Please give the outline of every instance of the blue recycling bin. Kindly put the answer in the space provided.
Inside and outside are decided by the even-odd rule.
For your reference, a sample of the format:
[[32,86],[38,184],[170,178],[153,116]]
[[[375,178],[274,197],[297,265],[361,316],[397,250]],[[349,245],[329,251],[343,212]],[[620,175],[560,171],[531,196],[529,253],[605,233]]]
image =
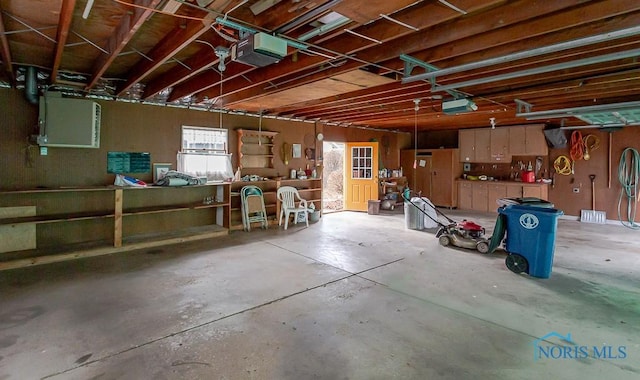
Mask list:
[[563,215],[563,211],[547,207],[539,207],[528,205],[509,205],[498,210],[506,219],[506,242],[505,247],[509,255],[506,259],[506,264],[509,269],[517,273],[525,272],[532,276],[542,278],[549,278],[552,270],[554,252],[558,218]]

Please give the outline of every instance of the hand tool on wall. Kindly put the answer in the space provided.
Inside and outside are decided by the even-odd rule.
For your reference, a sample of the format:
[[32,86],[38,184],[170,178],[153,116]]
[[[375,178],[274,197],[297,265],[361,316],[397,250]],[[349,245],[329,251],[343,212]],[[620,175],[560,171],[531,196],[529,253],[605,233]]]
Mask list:
[[589,176],[591,183],[592,191],[591,196],[592,194],[592,210],[595,210],[595,180],[596,176],[592,174]]

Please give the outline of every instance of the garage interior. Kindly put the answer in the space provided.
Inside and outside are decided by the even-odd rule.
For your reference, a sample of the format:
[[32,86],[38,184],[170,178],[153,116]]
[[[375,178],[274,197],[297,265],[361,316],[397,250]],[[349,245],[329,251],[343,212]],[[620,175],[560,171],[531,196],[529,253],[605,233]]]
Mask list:
[[[217,378],[221,379],[522,378],[637,378],[640,371],[639,243],[637,218],[637,151],[640,147],[638,43],[640,8],[627,0],[543,2],[475,0],[384,1],[226,0],[0,0],[0,110],[2,114],[0,156],[0,379]],[[474,220],[492,234],[499,213],[496,199],[532,197],[547,201],[560,210],[550,279],[509,272],[503,248],[489,254],[440,245],[433,229],[409,229],[401,194],[406,188],[429,199],[455,221]],[[224,153],[232,172],[222,180],[191,186],[115,187],[118,173],[153,185],[162,168],[176,170],[185,166],[185,127],[225,130]],[[327,142],[345,143],[344,212],[325,213]],[[292,185],[321,211],[319,221],[279,226],[278,188]],[[240,191],[248,183],[263,190],[269,228],[244,231]],[[356,170],[354,154],[371,148],[365,168]]]

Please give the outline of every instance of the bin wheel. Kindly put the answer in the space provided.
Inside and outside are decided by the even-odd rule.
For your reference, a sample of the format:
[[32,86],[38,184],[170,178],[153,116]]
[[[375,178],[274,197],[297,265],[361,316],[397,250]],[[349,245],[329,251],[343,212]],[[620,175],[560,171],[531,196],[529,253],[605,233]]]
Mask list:
[[451,242],[451,241],[450,237],[446,235],[442,235],[441,237],[440,235],[439,241],[440,245],[444,246],[448,246]]
[[528,267],[528,263],[525,257],[518,254],[509,254],[506,258],[505,263],[508,269],[517,274],[522,273],[527,271]]
[[476,248],[480,253],[484,254],[488,253],[489,249],[489,245],[488,242],[484,241],[481,241],[476,244]]

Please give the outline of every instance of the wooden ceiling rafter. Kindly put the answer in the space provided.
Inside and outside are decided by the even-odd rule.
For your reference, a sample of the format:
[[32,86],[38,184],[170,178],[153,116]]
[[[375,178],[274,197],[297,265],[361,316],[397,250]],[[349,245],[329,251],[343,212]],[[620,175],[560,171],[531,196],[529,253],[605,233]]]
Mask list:
[[[250,73],[253,90],[256,96],[263,93],[262,85],[299,72],[304,69],[322,64],[330,60],[324,57],[300,55],[296,63],[289,59],[282,60],[278,65],[265,67]],[[444,15],[440,18],[452,18],[460,16],[449,10],[443,12],[441,7],[430,3],[424,3],[421,7],[406,10],[407,16],[403,21],[412,22],[423,28],[436,24],[440,13]],[[375,43],[344,33],[320,46],[328,52],[336,52],[341,56],[347,56],[376,45]],[[397,24],[387,27],[388,22],[376,21],[355,30],[358,32],[388,42],[394,38],[408,35],[412,32]],[[225,96],[229,96],[239,91],[249,91],[245,82],[229,83],[225,90]],[[211,97],[206,90],[198,92],[197,98]],[[424,12],[428,9],[432,17],[424,18]],[[496,1],[487,0],[486,3],[492,4]],[[222,104],[232,103],[224,99]],[[396,37],[392,37],[391,33],[395,33]],[[203,87],[208,84],[202,83]]]
[[[217,59],[211,60],[196,58],[184,64],[192,69],[189,70],[184,67],[177,67],[171,72],[166,74],[161,78],[150,82],[145,90],[145,98],[149,98],[167,87],[177,86],[170,96],[169,101],[174,101],[203,90],[202,88],[192,89],[193,83],[181,85],[180,84],[188,81],[200,73],[217,63]],[[288,4],[285,2],[270,8],[268,12],[260,13],[269,15],[270,19],[277,19],[277,22],[283,24],[292,20],[299,15],[294,15],[288,12]],[[204,75],[196,79],[194,83],[208,83],[209,84],[207,88],[214,87],[219,84],[220,76],[212,75]],[[230,62],[228,66],[236,66],[236,69],[244,74],[248,71],[243,64]],[[250,25],[254,25],[258,24],[258,17],[244,22]],[[201,49],[204,54],[209,55],[205,48]],[[228,77],[234,77],[236,73],[231,73]],[[277,6],[284,4],[284,7]]]
[[377,94],[372,94],[369,100],[362,100],[350,102],[349,104],[335,105],[333,107],[307,111],[305,112],[296,112],[293,116],[298,117],[315,118],[321,116],[325,118],[339,118],[354,112],[368,112],[369,109],[379,109],[380,107],[391,106],[402,102],[411,101],[416,98],[432,100],[440,102],[440,99],[435,99],[425,96],[425,92],[418,88],[413,91],[404,91],[401,93],[390,95],[389,94],[383,97]]
[[9,83],[13,87],[15,83],[11,51],[10,47],[9,42],[6,36],[6,31],[4,26],[4,22],[2,5],[0,3],[0,52],[5,72],[7,73]]
[[[450,22],[437,24],[432,28],[425,29],[402,37],[402,44],[395,44],[391,43],[377,46],[371,46],[357,51],[358,57],[363,60],[371,62],[378,62],[387,60],[397,57],[401,54],[414,51],[419,51],[426,48],[453,42],[462,36],[469,37],[476,35],[478,31],[472,26],[478,21],[471,18],[457,18]],[[501,12],[491,9],[481,15],[482,22],[486,23],[484,31],[491,25],[495,28],[503,28],[507,26],[533,16],[528,8],[522,5],[522,1],[514,4],[507,16]],[[228,87],[222,100],[222,104],[232,104],[240,99],[249,99],[266,94],[263,89],[255,85],[249,88],[245,85],[237,88]],[[539,11],[554,12],[565,8],[569,5],[555,5],[545,4]],[[363,66],[349,61],[343,68],[345,72]],[[297,83],[288,83],[288,87],[309,83],[304,79]],[[242,91],[241,95],[235,95],[235,91]],[[459,26],[464,26],[470,30],[459,28]],[[580,3],[575,0],[571,3]],[[270,78],[274,80],[279,78]]]
[[[600,15],[600,9],[599,11],[596,7],[596,10],[595,10],[590,13],[594,14],[596,17]],[[474,42],[470,43],[473,44],[476,46],[482,46],[482,44],[480,44],[474,41]],[[509,33],[510,37],[512,34],[513,33]],[[583,17],[582,22],[584,22],[584,18]],[[583,15],[585,14],[584,12]],[[314,114],[313,116],[315,116]]]
[[53,61],[51,67],[50,83],[54,84],[56,81],[59,68],[61,63],[64,50],[71,26],[76,0],[62,0],[56,37]]
[[388,84],[354,91],[312,100],[281,107],[270,109],[270,113],[286,116],[293,116],[298,113],[302,114],[310,112],[319,111],[330,109],[346,104],[352,104],[352,102],[359,102],[386,96],[398,92],[400,93],[406,90],[413,91],[414,87],[424,89],[427,94],[426,84],[422,82],[403,85],[398,82],[393,82]]
[[109,54],[101,54],[96,60],[93,66],[91,78],[84,90],[90,90],[98,83],[103,75],[113,62],[123,50],[141,27],[154,12],[150,9],[143,8],[155,8],[161,3],[161,0],[138,0],[138,4],[144,7],[134,7],[131,11],[124,14],[119,24],[103,46],[105,51]]
[[[346,93],[342,97],[328,98],[322,98],[322,103],[305,107],[300,107],[288,112],[286,110],[278,109],[270,110],[271,112],[284,115],[285,114],[293,116],[305,116],[310,114],[331,111],[337,108],[356,106],[370,102],[383,101],[386,99],[390,99],[407,94],[414,97],[426,97],[430,90],[430,86],[424,83],[420,82],[412,85],[406,85],[403,87],[398,87],[391,89],[386,85],[375,87],[373,89],[369,88]],[[391,84],[396,85],[396,83]]]

